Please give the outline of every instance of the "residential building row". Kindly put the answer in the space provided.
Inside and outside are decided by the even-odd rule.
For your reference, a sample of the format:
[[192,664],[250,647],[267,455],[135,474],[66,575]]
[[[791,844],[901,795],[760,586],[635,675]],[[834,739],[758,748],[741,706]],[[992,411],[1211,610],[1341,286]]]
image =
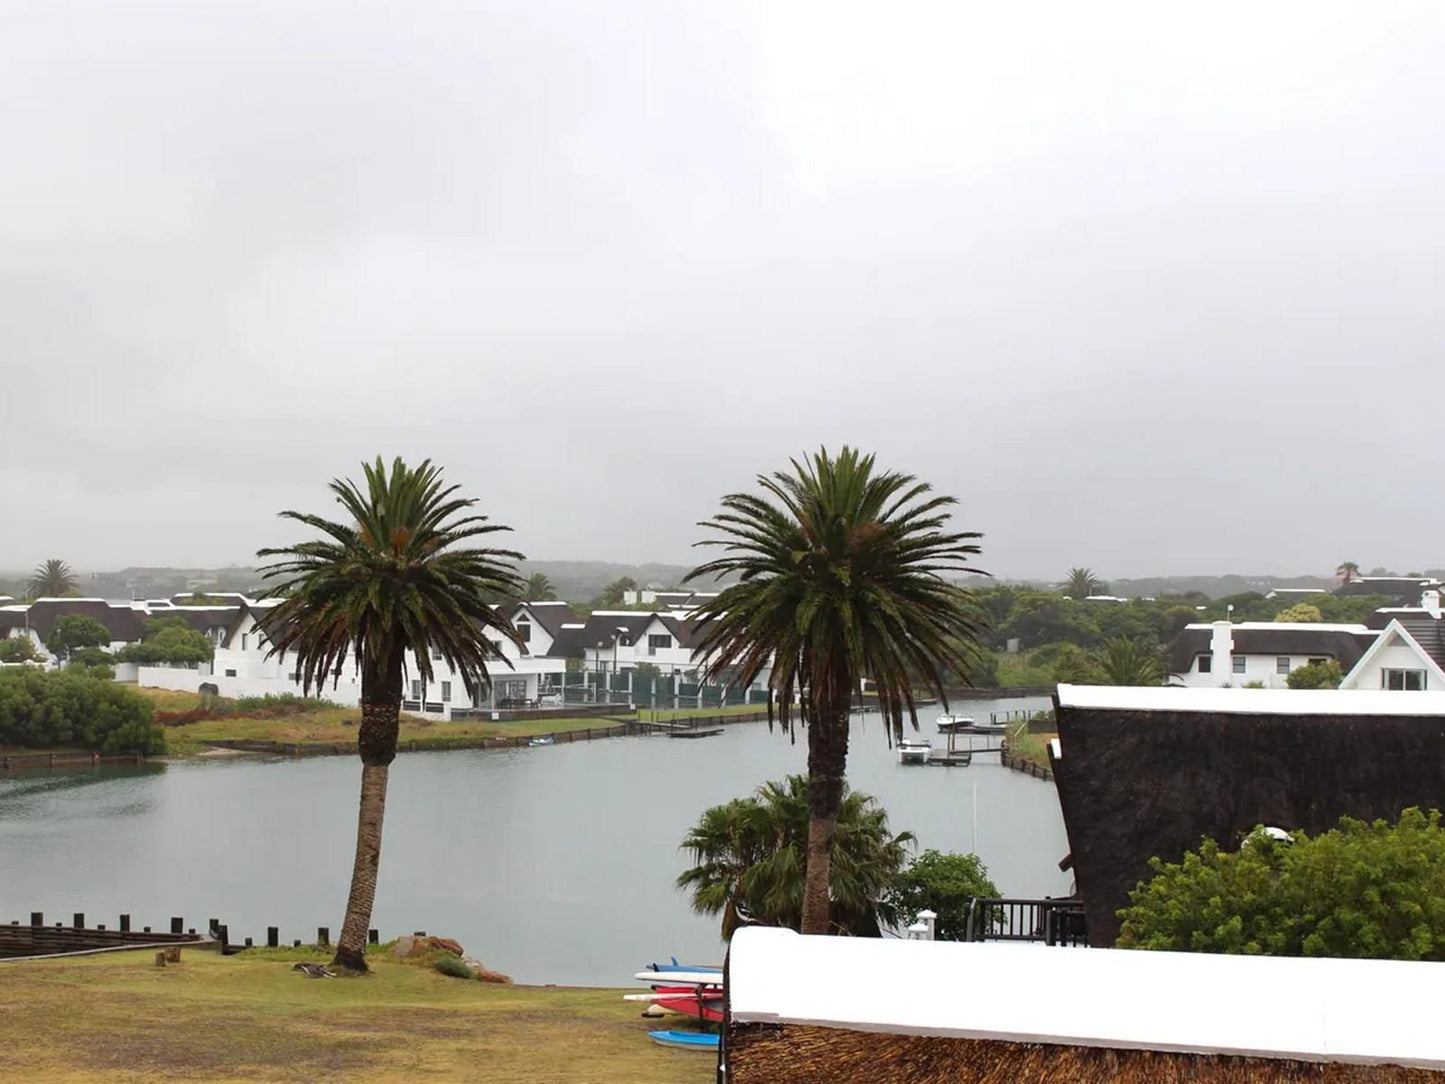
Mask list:
[[[563,601],[511,603],[506,609],[521,645],[497,634],[489,637],[504,661],[491,668],[492,687],[468,693],[462,679],[436,653],[431,660],[432,679],[423,680],[413,655],[405,660],[405,709],[437,719],[524,705],[559,705],[565,700],[595,702],[633,699],[634,680],[645,673],[649,690],[654,676],[667,676],[674,691],[681,681],[695,682],[704,660],[694,657],[702,626],[689,609],[595,611],[584,618]],[[195,668],[119,665],[116,679],[192,693],[203,689],[231,697],[302,692],[296,652],[273,650],[271,616],[278,602],[236,595],[216,597],[217,605],[187,606],[170,599],[117,602],[89,598],[41,599],[27,605],[0,606],[0,636],[30,636],[44,660],[53,662],[43,644],[58,619],[66,614],[83,614],[97,620],[112,633],[111,651],[141,640],[147,618],[179,617],[210,638],[215,647],[213,661]],[[316,694],[347,706],[360,703],[360,678],[353,658],[346,658]],[[679,599],[695,606],[706,597],[680,592]],[[766,672],[752,687],[763,689]]]
[[1445,691],[1445,622],[1442,618],[1442,597],[1439,585],[1427,585],[1420,591],[1418,604],[1380,608],[1361,624],[1220,621],[1190,624],[1167,647],[1169,684],[1186,687],[1259,686],[1284,689],[1292,672],[1305,664],[1335,660],[1344,675],[1342,690]]

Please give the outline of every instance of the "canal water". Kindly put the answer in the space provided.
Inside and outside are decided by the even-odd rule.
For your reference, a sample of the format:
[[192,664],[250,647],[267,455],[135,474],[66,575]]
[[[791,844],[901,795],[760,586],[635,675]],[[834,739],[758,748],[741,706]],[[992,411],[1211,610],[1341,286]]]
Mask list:
[[[678,843],[704,807],[746,794],[763,782],[805,768],[805,734],[794,744],[761,724],[732,724],[719,736],[695,740],[637,737],[513,750],[402,754],[393,765],[374,921],[385,939],[418,929],[455,938],[488,966],[529,984],[625,985],[633,971],[671,954],[692,962],[719,962],[723,951],[715,919],[695,915],[672,881],[687,863]],[[200,929],[211,915],[228,923],[234,941],[280,925],[283,939],[312,939],[319,924],[339,933],[352,859],[360,765],[354,756],[294,760],[224,759],[0,776],[0,921],[23,920],[38,909],[52,922],[83,910],[93,925],[128,911],[137,923],[163,928],[173,914]],[[851,784],[881,799],[894,830],[910,829],[921,848],[979,852],[1005,895],[1061,895],[1072,887],[1057,865],[1068,849],[1053,785],[1000,767],[996,756],[980,757],[968,768],[901,766],[886,745],[879,716],[854,721],[849,770]],[[968,705],[972,714],[1045,705],[1011,701]]]

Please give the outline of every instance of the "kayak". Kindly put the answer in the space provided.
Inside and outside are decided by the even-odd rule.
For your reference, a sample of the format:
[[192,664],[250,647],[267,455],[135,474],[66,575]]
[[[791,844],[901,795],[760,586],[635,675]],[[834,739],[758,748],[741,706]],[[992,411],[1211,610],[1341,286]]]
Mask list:
[[675,956],[672,956],[670,964],[662,964],[652,963],[648,965],[648,970],[659,972],[709,972],[721,975],[723,969],[707,965],[680,964]]
[[715,1052],[719,1045],[719,1035],[687,1031],[664,1030],[662,1031],[649,1031],[649,1036],[660,1045],[685,1049]]
[[721,971],[704,969],[702,970],[674,970],[662,972],[648,970],[636,973],[634,978],[639,981],[660,985],[721,986],[723,980]]
[[722,1009],[716,1004],[711,1003],[709,999],[700,1000],[696,995],[658,997],[653,1003],[667,1011],[720,1023],[725,1018]]

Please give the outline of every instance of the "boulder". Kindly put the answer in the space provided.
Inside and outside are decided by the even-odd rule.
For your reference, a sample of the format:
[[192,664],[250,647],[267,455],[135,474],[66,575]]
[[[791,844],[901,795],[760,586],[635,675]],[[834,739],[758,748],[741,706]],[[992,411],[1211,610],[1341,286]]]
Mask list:
[[394,948],[394,954],[398,960],[406,959],[413,955],[413,949],[417,939],[410,935],[399,937]]
[[507,975],[487,969],[481,961],[470,957],[463,957],[463,962],[468,966],[479,981],[494,983],[511,984],[513,980]]
[[434,937],[427,939],[432,942],[436,948],[451,952],[459,956],[464,956],[464,949],[459,943],[452,939],[439,937]]

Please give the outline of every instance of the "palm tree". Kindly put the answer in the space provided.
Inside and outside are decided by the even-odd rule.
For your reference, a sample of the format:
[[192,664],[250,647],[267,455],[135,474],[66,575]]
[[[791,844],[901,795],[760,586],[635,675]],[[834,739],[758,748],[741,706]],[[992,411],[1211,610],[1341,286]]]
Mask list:
[[547,576],[542,573],[533,573],[523,584],[521,596],[522,600],[531,602],[552,601],[557,598],[556,591]]
[[49,559],[36,568],[29,585],[31,598],[55,598],[67,596],[76,590],[76,579],[70,567],[61,559]]
[[1101,593],[1106,589],[1107,585],[1096,577],[1090,568],[1083,567],[1075,567],[1070,569],[1066,581],[1061,585],[1063,593],[1075,599],[1082,599]]
[[975,572],[967,560],[978,553],[977,533],[948,531],[949,497],[930,496],[930,487],[910,475],[874,471],[874,458],[845,446],[835,459],[825,449],[784,471],[757,477],[764,494],[734,493],[722,498],[723,511],[700,525],[719,534],[698,544],[723,548],[725,554],[696,568],[687,576],[735,580],[696,611],[703,630],[694,650],[706,680],[728,679],[745,687],[767,671],[770,719],[776,707],[790,736],[795,716],[807,727],[810,820],[806,856],[806,886],[801,925],[803,933],[825,933],[830,927],[829,896],[832,843],[844,790],[852,696],[863,678],[871,679],[893,737],[901,737],[904,709],[917,727],[910,672],[946,704],[941,671],[967,674],[980,625],[971,594],[943,576]]
[[1107,684],[1119,686],[1156,686],[1164,684],[1165,668],[1158,651],[1141,641],[1124,637],[1108,639],[1094,654],[1093,662]]
[[1342,584],[1347,584],[1355,580],[1360,578],[1360,569],[1357,563],[1350,561],[1345,561],[1336,567],[1335,572],[1336,576],[1340,577]]
[[459,546],[466,540],[511,529],[466,512],[476,501],[455,496],[458,487],[443,485],[441,469],[426,460],[413,470],[397,457],[388,470],[379,456],[373,465],[363,464],[365,486],[337,478],[329,486],[346,517],[341,523],[289,510],[279,514],[317,530],[323,536],[287,547],[260,549],[258,556],[278,559],[260,571],[272,583],[267,594],[283,598],[268,620],[272,654],[295,650],[306,696],[338,677],[345,662],[353,659],[361,678],[361,717],[357,747],[363,765],[355,858],[345,917],[333,964],[359,972],[366,970],[364,955],[377,878],[389,766],[396,755],[404,669],[410,651],[420,679],[431,682],[433,651],[459,676],[470,695],[489,686],[489,664],[505,660],[486,634],[490,632],[519,643],[507,616],[489,603],[498,594],[515,596],[521,585],[513,563],[523,558],[512,550]]
[[[711,916],[722,915],[721,935],[728,940],[737,927],[749,921],[800,929],[805,893],[805,860],[810,820],[807,779],[797,774],[760,786],[754,796],[706,809],[681,844],[696,864],[677,877],[677,887],[691,891],[694,911]],[[845,785],[832,847],[830,929],[836,932],[878,937],[883,927],[896,926],[900,915],[888,899],[893,883],[905,865],[914,836],[908,832],[891,834],[886,813],[871,796],[848,789]]]

